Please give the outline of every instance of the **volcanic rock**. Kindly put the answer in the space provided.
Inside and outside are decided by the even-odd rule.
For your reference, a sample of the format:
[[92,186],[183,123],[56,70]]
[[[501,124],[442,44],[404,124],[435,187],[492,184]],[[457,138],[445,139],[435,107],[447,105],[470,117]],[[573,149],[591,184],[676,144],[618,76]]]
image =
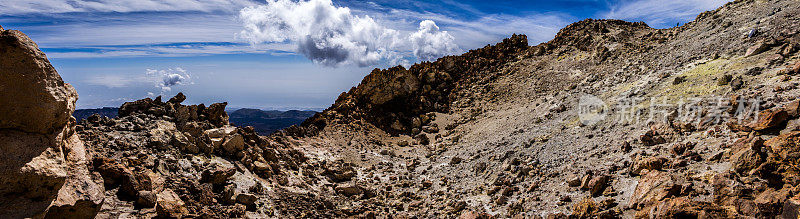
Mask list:
[[758,117],[758,121],[751,125],[752,129],[757,131],[761,131],[777,127],[783,123],[789,118],[789,114],[784,109],[780,108],[775,108],[773,109],[765,110],[759,113]]
[[181,218],[187,215],[189,211],[185,208],[185,204],[176,193],[169,189],[166,189],[161,192],[157,194],[157,201],[156,212],[159,217],[170,218]]
[[0,217],[5,218],[39,217],[56,214],[67,217],[94,217],[103,199],[102,195],[103,187],[98,185],[91,177],[85,163],[91,160],[81,140],[75,134],[75,120],[71,115],[74,110],[77,94],[72,86],[64,82],[36,44],[24,34],[15,30],[4,30],[0,28],[0,74],[3,79],[0,82],[0,138],[2,155],[0,159],[0,193],[5,201],[0,202]]

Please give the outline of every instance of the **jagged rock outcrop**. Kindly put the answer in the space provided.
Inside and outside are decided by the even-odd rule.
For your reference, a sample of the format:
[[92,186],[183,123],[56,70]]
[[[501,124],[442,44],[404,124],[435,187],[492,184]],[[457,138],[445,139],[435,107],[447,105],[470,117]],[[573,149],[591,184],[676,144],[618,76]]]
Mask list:
[[0,115],[0,149],[2,153],[0,165],[0,194],[4,198],[0,203],[0,217],[7,218],[36,217],[94,217],[103,199],[103,187],[97,184],[86,166],[89,159],[82,142],[75,133],[75,121],[71,115],[74,110],[77,93],[72,86],[64,82],[35,43],[21,32],[14,30],[4,30],[0,27]]
[[[233,218],[242,217],[246,214],[257,218],[293,215],[285,212],[303,205],[314,205],[325,201],[320,197],[293,200],[298,195],[286,190],[303,189],[310,187],[303,180],[315,178],[317,166],[307,164],[305,155],[292,148],[292,140],[284,136],[258,136],[252,127],[230,127],[225,109],[226,103],[215,103],[207,107],[203,105],[182,105],[186,98],[183,93],[179,93],[165,103],[160,97],[154,99],[148,98],[126,103],[121,106],[118,118],[108,118],[96,114],[78,123],[78,133],[87,144],[89,151],[94,158],[91,170],[101,176],[108,190],[104,195],[106,199],[98,217],[111,218],[132,215],[139,217],[162,217],[173,218],[190,217],[213,218]],[[329,207],[319,209],[318,215],[334,215]],[[277,201],[284,198],[289,200]]]
[[385,70],[375,69],[363,79],[361,83],[349,91],[340,95],[333,106],[302,124],[305,128],[320,129],[329,123],[340,122],[350,122],[356,120],[363,119],[392,134],[419,134],[422,130],[422,126],[431,120],[425,116],[431,112],[448,112],[452,101],[456,99],[457,91],[461,90],[475,82],[482,74],[497,70],[503,64],[519,59],[519,53],[528,49],[527,35],[515,35],[500,43],[471,51],[459,56],[450,56],[442,58],[435,62],[425,62],[414,65],[408,69],[401,66],[393,67]]
[[[776,0],[764,1],[738,0],[699,15],[696,20],[674,28],[654,29],[641,22],[589,19],[566,26],[552,41],[529,47],[520,35],[496,45],[427,63],[372,71],[358,86],[341,95],[332,107],[285,133],[316,144],[310,151],[348,161],[347,169],[358,173],[357,182],[334,182],[337,189],[348,194],[371,190],[377,194],[365,200],[352,197],[354,209],[363,209],[365,201],[378,210],[374,216],[454,217],[472,212],[490,212],[500,218],[568,217],[581,218],[773,218],[782,215],[796,215],[798,181],[796,166],[798,121],[797,112],[797,77],[800,5],[796,1]],[[612,110],[598,123],[586,124],[580,119],[582,97],[590,95]],[[677,105],[694,99],[707,108],[691,115]],[[755,117],[752,121],[737,117],[737,110]],[[368,212],[352,211],[348,215],[369,216]],[[648,113],[665,115],[648,119]],[[617,112],[627,106],[630,112]]]

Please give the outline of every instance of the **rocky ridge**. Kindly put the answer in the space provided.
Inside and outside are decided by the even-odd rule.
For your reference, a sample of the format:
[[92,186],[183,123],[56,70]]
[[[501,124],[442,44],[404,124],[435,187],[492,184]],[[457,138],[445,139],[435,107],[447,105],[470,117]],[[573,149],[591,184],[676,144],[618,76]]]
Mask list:
[[[701,14],[695,21],[671,29],[652,29],[645,24],[611,20],[585,20],[566,27],[552,41],[528,48],[523,36],[515,36],[497,45],[405,69],[400,67],[373,71],[360,85],[341,95],[333,106],[298,128],[286,131],[306,138],[311,146],[303,148],[312,159],[340,160],[349,163],[367,177],[357,181],[378,192],[376,198],[391,208],[365,207],[365,213],[377,208],[377,216],[440,217],[480,217],[484,212],[497,217],[569,217],[635,218],[706,217],[717,218],[794,216],[796,198],[793,167],[781,163],[791,162],[791,156],[777,156],[784,147],[792,148],[790,133],[795,130],[792,106],[796,106],[796,73],[798,44],[797,3],[790,1],[735,1],[719,9]],[[716,111],[704,110],[693,121],[681,116],[678,107],[663,109],[667,114],[664,119],[621,122],[614,117],[589,126],[580,122],[578,104],[588,93],[612,107],[633,99],[642,99],[641,104],[652,104],[650,98],[664,98],[667,106],[693,98],[712,98],[719,102]],[[738,121],[735,110],[759,105],[757,121]],[[654,111],[634,104],[640,116]]]
[[[115,218],[125,216],[183,218],[187,217],[216,218],[249,217],[263,217],[274,212],[266,211],[261,205],[272,205],[271,199],[283,197],[281,185],[290,186],[295,176],[302,174],[298,166],[306,165],[304,155],[288,146],[282,136],[266,137],[258,136],[252,127],[240,128],[229,125],[225,109],[226,103],[217,103],[210,105],[181,105],[186,97],[181,93],[165,102],[161,98],[140,100],[123,104],[119,111],[119,118],[112,119],[95,114],[78,125],[79,133],[89,146],[88,150],[94,157],[92,170],[102,175],[106,190],[106,199],[97,217],[104,218]],[[277,205],[291,205],[296,203],[277,203]]]
[[[341,95],[333,106],[303,123],[269,136],[257,136],[251,128],[230,127],[222,104],[184,106],[182,93],[166,102],[157,97],[124,104],[115,120],[94,115],[74,128],[86,145],[87,167],[95,183],[105,187],[100,208],[80,208],[101,218],[128,217],[225,218],[229,217],[472,218],[797,218],[800,195],[797,165],[799,127],[797,76],[800,72],[800,4],[790,0],[738,0],[699,16],[695,21],[672,29],[652,29],[645,24],[611,20],[586,20],[567,26],[552,41],[530,47],[524,35],[515,35],[499,44],[409,67],[373,71],[358,86]],[[588,94],[613,108],[636,98],[643,102],[631,105],[634,115],[654,114],[653,101],[665,105],[663,118],[627,120],[615,117],[628,111],[610,110],[607,119],[589,123],[582,122],[580,102]],[[698,97],[713,98],[716,107],[685,116],[679,101]],[[758,116],[748,120],[737,119],[737,109],[753,109]],[[14,211],[40,215],[47,208]]]

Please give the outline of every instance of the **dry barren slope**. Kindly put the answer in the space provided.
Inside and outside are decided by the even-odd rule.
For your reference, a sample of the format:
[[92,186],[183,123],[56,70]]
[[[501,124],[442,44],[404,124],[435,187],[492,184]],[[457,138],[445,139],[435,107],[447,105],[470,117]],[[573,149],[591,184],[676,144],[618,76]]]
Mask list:
[[[53,112],[59,123],[54,136],[70,136],[71,143],[52,148],[21,140],[5,150],[15,157],[14,150],[28,146],[48,151],[67,150],[68,154],[34,162],[18,158],[19,164],[72,161],[55,174],[25,175],[54,182],[29,181],[3,190],[36,205],[29,209],[0,214],[77,218],[94,215],[98,218],[153,217],[182,218],[483,218],[487,217],[508,218],[694,218],[797,218],[799,210],[800,106],[797,87],[800,70],[800,0],[739,0],[699,16],[696,21],[675,28],[656,30],[644,24],[612,20],[586,20],[567,26],[550,42],[530,47],[525,36],[515,35],[495,45],[404,68],[376,69],[352,90],[341,94],[333,106],[298,125],[269,136],[258,136],[252,127],[231,127],[224,103],[183,106],[183,93],[166,101],[148,98],[122,105],[119,119],[94,116],[77,124],[68,118],[74,99],[71,95],[63,103],[64,112]],[[36,55],[10,54],[12,64],[47,59],[23,33],[1,30],[9,38],[0,45],[25,48]],[[582,122],[582,104],[596,107],[609,106],[604,120]],[[41,101],[7,97],[5,106],[38,105]],[[34,69],[51,76],[44,81],[62,83],[56,72],[44,64]],[[759,118],[732,120],[738,108],[751,109]],[[17,125],[3,126],[4,139],[21,139]],[[27,173],[14,164],[8,168],[9,175]],[[27,193],[45,185],[48,192],[32,195]],[[23,88],[36,80],[12,80]],[[678,105],[698,97],[705,98],[693,105]],[[659,117],[648,120],[650,112]]]
[[[306,123],[311,136],[302,138],[304,149],[312,160],[340,160],[354,165],[359,174],[352,181],[377,192],[377,197],[340,203],[384,216],[399,215],[430,217],[456,216],[468,211],[485,212],[499,217],[544,216],[560,213],[588,216],[644,217],[691,216],[731,217],[738,216],[771,217],[796,210],[794,169],[783,164],[797,158],[780,155],[785,148],[776,142],[790,136],[776,136],[781,133],[791,133],[796,116],[789,107],[797,94],[793,67],[798,61],[800,1],[736,1],[716,10],[701,14],[696,21],[671,29],[651,29],[644,24],[609,20],[585,20],[566,27],[552,41],[528,48],[524,36],[515,36],[494,47],[483,48],[458,57],[446,57],[434,63],[425,63],[406,69],[375,70],[359,86],[342,95],[334,106]],[[682,112],[672,106],[657,110],[670,118],[647,121],[652,98],[668,98],[665,103],[670,106],[702,96],[705,103],[722,99],[722,106],[738,106],[734,95],[749,100],[759,98],[760,110],[771,109],[750,127],[740,128],[748,122],[727,125],[727,112],[705,108],[698,120],[674,118]],[[616,118],[622,113],[614,112],[597,124],[583,125],[578,118],[579,98],[589,94],[597,97],[614,109],[627,101],[639,100],[633,105],[643,117],[626,123]],[[787,118],[771,116],[774,111],[788,111]],[[762,147],[761,139],[773,144]]]

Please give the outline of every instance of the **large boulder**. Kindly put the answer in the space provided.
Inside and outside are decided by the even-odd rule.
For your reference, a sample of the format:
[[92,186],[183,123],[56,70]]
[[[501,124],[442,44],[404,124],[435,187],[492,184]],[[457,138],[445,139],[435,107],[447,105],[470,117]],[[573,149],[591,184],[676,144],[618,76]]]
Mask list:
[[64,82],[35,43],[21,32],[14,30],[4,30],[0,29],[0,98],[0,161],[0,195],[4,196],[0,204],[0,218],[45,217],[57,213],[59,217],[91,218],[95,215],[102,201],[103,188],[91,178],[86,164],[89,160],[83,144],[75,134],[74,127],[75,120],[71,115],[74,110],[78,94],[72,86]]
[[227,102],[222,102],[224,103],[216,103],[212,104],[207,108],[205,110],[206,115],[207,113],[207,118],[210,122],[218,127],[229,125],[229,117],[225,111],[225,107],[227,106]]
[[757,131],[761,131],[775,128],[779,126],[785,122],[790,117],[789,113],[785,109],[779,108],[775,108],[771,109],[765,110],[759,113],[758,117],[758,121],[751,125],[752,129]]
[[662,169],[668,161],[669,160],[663,157],[647,157],[649,158],[644,158],[636,161],[632,167],[631,172],[631,173],[635,175],[639,175],[643,170],[662,170]]
[[0,74],[2,78],[0,82],[0,123],[0,129],[12,129],[26,132],[51,134],[61,130],[70,120],[78,96],[74,88],[64,82],[35,43],[22,32],[14,30],[6,30],[0,33]]
[[74,218],[90,218],[95,216],[103,203],[105,190],[100,178],[90,173],[89,169],[85,165],[89,158],[86,152],[83,142],[81,142],[77,135],[71,135],[70,142],[72,149],[67,155],[66,159],[68,164],[68,174],[65,183],[58,192],[58,196],[52,203],[46,214],[46,218],[60,218],[66,216]]
[[673,196],[680,192],[680,186],[673,175],[662,171],[654,170],[649,172],[640,179],[631,197],[629,207],[635,209],[641,209],[655,204],[665,199]]
[[183,218],[188,212],[183,201],[175,192],[169,189],[166,189],[156,195],[156,211],[158,216],[162,218]]

